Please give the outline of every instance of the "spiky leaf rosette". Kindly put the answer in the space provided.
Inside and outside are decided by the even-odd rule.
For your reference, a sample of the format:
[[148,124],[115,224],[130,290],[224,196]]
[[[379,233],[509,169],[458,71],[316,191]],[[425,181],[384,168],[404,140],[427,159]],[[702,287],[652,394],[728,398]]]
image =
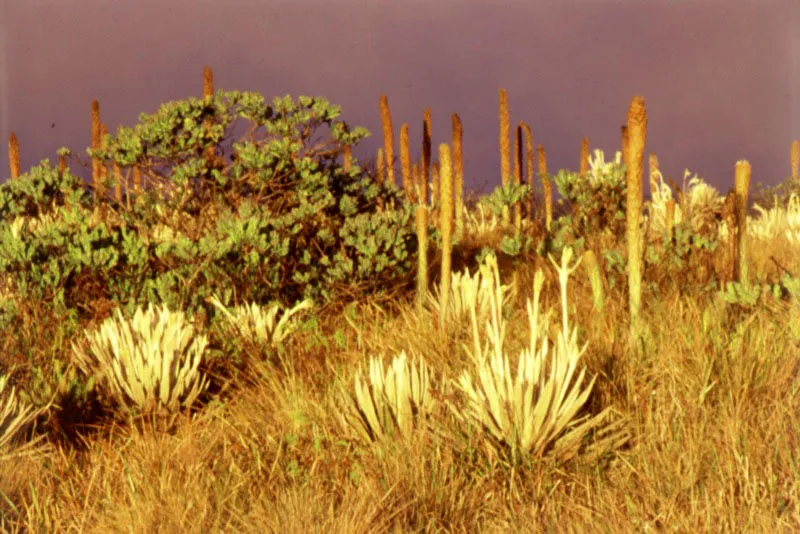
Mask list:
[[7,389],[8,377],[0,375],[0,461],[20,454],[33,452],[37,450],[33,446],[41,437],[20,446],[16,446],[15,441],[20,431],[30,423],[43,411],[47,409],[49,405],[37,410],[18,399],[13,387]]
[[89,343],[89,353],[85,352],[78,344],[73,343],[73,351],[79,368],[89,376],[97,374],[119,403],[127,410],[135,408],[143,412],[165,409],[171,412],[191,405],[208,385],[208,380],[197,371],[208,341],[204,335],[195,336],[193,328],[187,321],[183,312],[171,312],[165,304],[156,310],[151,303],[145,311],[138,306],[131,322],[125,318],[118,307],[115,311],[115,316],[103,322],[98,331],[85,333]]
[[[600,426],[609,409],[596,416],[575,417],[585,403],[594,385],[595,377],[583,388],[585,368],[576,375],[578,363],[586,348],[578,348],[576,328],[569,332],[567,317],[566,286],[568,275],[578,267],[566,268],[573,251],[566,247],[562,254],[562,265],[559,270],[562,300],[563,322],[555,346],[550,350],[546,331],[547,317],[543,322],[539,316],[539,297],[543,282],[543,274],[538,270],[534,278],[534,298],[526,303],[531,333],[530,346],[521,351],[515,378],[512,373],[509,360],[503,348],[505,325],[501,314],[493,312],[486,324],[488,342],[482,347],[476,336],[474,358],[477,369],[476,378],[468,371],[463,372],[457,384],[468,400],[466,414],[451,406],[455,416],[463,421],[476,423],[486,431],[494,448],[500,453],[510,454],[512,460],[524,455],[539,457],[549,454],[558,459],[565,461],[576,454],[586,433]],[[491,304],[494,311],[500,307],[499,292],[493,295]],[[474,329],[477,337],[477,322],[473,313]]]
[[345,423],[350,425],[366,441],[379,441],[398,434],[404,439],[410,438],[414,429],[419,425],[421,419],[429,413],[434,402],[429,394],[430,374],[425,362],[421,359],[417,367],[409,363],[405,351],[395,357],[390,367],[384,372],[382,363],[376,358],[370,358],[368,383],[362,376],[361,368],[357,373],[355,379],[355,395],[347,397],[345,401],[346,407],[343,417]]

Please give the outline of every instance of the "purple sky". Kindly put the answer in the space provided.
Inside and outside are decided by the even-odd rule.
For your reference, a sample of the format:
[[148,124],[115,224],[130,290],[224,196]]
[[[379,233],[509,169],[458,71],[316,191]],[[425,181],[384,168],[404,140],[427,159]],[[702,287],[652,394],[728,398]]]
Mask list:
[[663,173],[681,183],[685,167],[724,193],[732,185],[736,160],[749,159],[753,169],[752,183],[776,184],[788,177],[790,140],[800,137],[800,2],[793,0],[590,0],[554,1],[441,0],[257,1],[140,0],[135,2],[87,0],[0,0],[0,182],[8,176],[7,139],[12,130],[20,140],[23,171],[44,158],[56,159],[55,150],[64,145],[83,155],[90,142],[90,107],[93,97],[99,99],[102,117],[113,133],[119,125],[134,126],[140,112],[153,113],[161,102],[200,94],[203,64],[213,67],[217,88],[256,91],[266,95],[321,96],[342,107],[342,118],[373,133],[354,150],[357,158],[372,157],[382,142],[378,101],[382,92],[388,96],[398,143],[400,124],[409,122],[413,159],[419,154],[423,108],[432,108],[434,147],[451,139],[450,113],[458,112],[465,127],[463,140],[466,187],[490,190],[500,183],[497,106],[499,87],[508,90],[512,128],[522,119],[532,127],[535,142],[547,150],[549,171],[578,168],[581,138],[588,135],[592,149],[603,148],[608,160],[619,147],[620,132],[631,97],[644,96],[649,118],[646,152],[658,154]]

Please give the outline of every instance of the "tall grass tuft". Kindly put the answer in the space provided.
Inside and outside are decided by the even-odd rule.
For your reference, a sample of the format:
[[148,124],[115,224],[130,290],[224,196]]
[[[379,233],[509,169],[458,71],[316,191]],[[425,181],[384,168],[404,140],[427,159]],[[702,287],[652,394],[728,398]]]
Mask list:
[[628,253],[629,302],[631,326],[631,335],[637,335],[641,304],[642,260],[643,238],[640,226],[643,203],[643,158],[646,140],[647,126],[647,117],[644,99],[640,96],[635,96],[629,106],[627,127],[623,127],[623,152],[625,156],[627,187],[626,210],[626,233]]
[[[508,105],[508,98],[505,89],[499,89],[499,144],[501,168],[501,182],[504,187],[508,185],[510,178],[511,170],[510,159],[510,141],[509,143],[510,127]],[[508,227],[510,223],[510,214],[505,206],[502,215],[502,222],[504,227]]]
[[395,186],[394,161],[394,142],[393,135],[392,120],[387,95],[380,95],[380,110],[384,142],[384,152],[386,165],[387,169],[386,178],[389,184]]
[[20,149],[18,140],[14,132],[10,132],[8,144],[9,157],[10,177],[12,180],[18,178],[20,174]]

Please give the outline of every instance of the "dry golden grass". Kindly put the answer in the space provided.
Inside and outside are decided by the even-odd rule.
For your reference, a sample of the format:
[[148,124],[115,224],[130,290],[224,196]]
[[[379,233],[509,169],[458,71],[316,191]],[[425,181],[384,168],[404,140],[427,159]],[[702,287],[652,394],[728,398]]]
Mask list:
[[[800,532],[800,303],[770,297],[747,309],[656,282],[676,275],[662,266],[648,266],[643,273],[639,344],[632,346],[626,331],[631,318],[624,276],[613,286],[579,269],[570,280],[568,295],[569,323],[576,326],[587,376],[597,376],[580,416],[593,416],[612,406],[621,413],[631,440],[597,459],[580,454],[565,463],[548,458],[510,462],[493,453],[480,428],[463,428],[451,410],[465,400],[451,380],[473,364],[468,350],[474,330],[468,322],[451,321],[446,329],[437,328],[437,315],[408,293],[388,300],[379,294],[346,306],[333,303],[286,339],[279,364],[253,361],[246,373],[217,393],[198,411],[165,417],[120,418],[97,405],[64,407],[23,438],[44,441],[45,451],[0,462],[0,530],[12,532],[493,532]],[[424,427],[403,439],[367,443],[339,416],[341,391],[352,387],[358,369],[373,357],[387,362],[402,352],[425,357],[436,407]],[[111,315],[113,302],[94,302],[93,319],[77,325],[48,302],[20,302],[20,319],[0,336],[0,369],[11,370],[20,390],[34,383],[30,364],[72,360],[68,342]],[[559,282],[550,261],[532,254],[517,261],[504,256],[498,260],[501,282],[515,286],[505,310],[505,345],[513,359],[530,341],[526,302],[532,295],[536,270],[545,272],[540,306],[560,312]],[[747,234],[742,250],[760,252],[742,259],[752,279],[777,278],[782,270],[800,273],[800,255],[785,238],[755,243]],[[400,128],[400,155],[403,186],[417,204],[416,225],[427,227],[427,178],[430,161],[430,109],[423,118],[423,155],[420,169],[409,157],[407,124]],[[474,268],[473,256],[484,245],[497,249],[506,228],[474,228],[472,211],[464,220],[463,237],[453,249],[453,269]],[[550,229],[554,217],[544,149],[538,145],[539,169],[544,184],[545,208],[524,231]],[[422,244],[420,290],[438,282],[436,272],[443,260]],[[461,184],[460,121],[453,115],[453,169],[440,154],[443,172]],[[641,184],[642,139],[633,126],[628,147],[627,127],[623,127],[623,151],[638,153],[637,180]],[[501,146],[508,153],[507,98],[501,90]],[[532,184],[533,144],[530,129],[525,126],[528,180]],[[600,252],[623,247],[589,235],[587,242],[600,243],[595,264],[603,264]],[[93,148],[100,147],[99,105],[93,101]],[[725,270],[727,250],[719,246],[711,263],[717,273]],[[588,142],[584,140],[581,166],[584,171]],[[556,339],[557,321],[550,327],[550,342]],[[208,69],[204,93],[214,84]],[[93,179],[98,185],[101,170],[94,166]],[[507,161],[502,168],[505,181],[510,169]],[[351,166],[349,146],[343,164]],[[595,309],[602,292],[602,314]]]
[[[435,431],[415,433],[412,440],[366,445],[337,418],[336,393],[351,384],[357,367],[373,355],[387,360],[402,351],[423,355],[431,368],[432,386],[437,399],[455,402],[458,393],[445,381],[469,364],[470,326],[456,324],[443,335],[430,311],[414,306],[412,298],[389,305],[366,301],[320,316],[320,330],[299,332],[287,346],[290,368],[258,366],[227,396],[190,417],[103,424],[96,430],[83,429],[84,442],[52,439],[53,454],[0,463],[0,516],[3,530],[37,532],[79,531],[94,532],[240,532],[313,531],[336,532],[452,531],[458,532],[561,531],[793,532],[800,528],[800,339],[792,337],[789,321],[798,317],[797,303],[775,302],[750,311],[734,311],[724,304],[676,294],[644,295],[640,320],[645,326],[643,351],[629,346],[623,329],[628,320],[626,296],[619,288],[610,288],[602,314],[593,313],[590,282],[580,269],[570,281],[571,322],[581,327],[580,341],[589,343],[583,359],[590,376],[599,375],[588,403],[590,414],[612,405],[627,416],[633,438],[626,447],[600,459],[508,465],[489,454],[478,431],[461,436],[444,408],[434,415]],[[524,301],[537,267],[547,273],[541,308],[558,307],[558,285],[548,261],[535,257],[517,268],[520,296],[507,311],[509,354],[518,354],[527,335]],[[778,256],[789,270],[800,272],[800,261],[780,244],[762,246],[764,257]],[[34,333],[26,339],[39,339],[40,351],[66,357],[46,341],[54,336]],[[501,279],[510,280],[514,266],[501,266]],[[751,269],[758,274],[770,264],[753,260]],[[45,318],[47,307],[33,307],[29,313]]]

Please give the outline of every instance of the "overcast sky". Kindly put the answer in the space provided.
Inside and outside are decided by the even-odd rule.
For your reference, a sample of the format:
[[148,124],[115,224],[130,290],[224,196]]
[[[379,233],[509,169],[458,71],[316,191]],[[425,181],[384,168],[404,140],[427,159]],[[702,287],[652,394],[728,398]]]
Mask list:
[[21,142],[22,172],[45,157],[57,161],[56,150],[63,145],[84,155],[90,140],[91,99],[99,99],[102,117],[113,134],[120,125],[134,126],[141,112],[153,113],[161,102],[200,95],[203,64],[213,67],[217,88],[256,91],[265,95],[322,96],[343,107],[342,118],[373,133],[353,151],[358,158],[373,157],[382,140],[378,102],[381,93],[388,96],[398,143],[400,124],[409,122],[413,158],[419,156],[423,108],[432,109],[434,147],[451,139],[450,113],[458,112],[464,125],[463,150],[467,187],[490,190],[500,183],[497,112],[499,87],[508,91],[512,127],[523,119],[533,130],[534,141],[547,149],[549,170],[578,169],[581,139],[588,135],[592,149],[604,149],[608,160],[619,147],[620,129],[633,95],[645,97],[649,120],[646,152],[657,154],[664,173],[681,183],[686,167],[724,193],[733,183],[735,161],[749,159],[753,169],[752,183],[777,184],[789,175],[789,145],[800,133],[800,3],[796,0],[534,0],[507,2],[496,0],[318,0],[207,1],[197,0],[0,0],[0,181],[8,177],[7,140],[13,130]]

